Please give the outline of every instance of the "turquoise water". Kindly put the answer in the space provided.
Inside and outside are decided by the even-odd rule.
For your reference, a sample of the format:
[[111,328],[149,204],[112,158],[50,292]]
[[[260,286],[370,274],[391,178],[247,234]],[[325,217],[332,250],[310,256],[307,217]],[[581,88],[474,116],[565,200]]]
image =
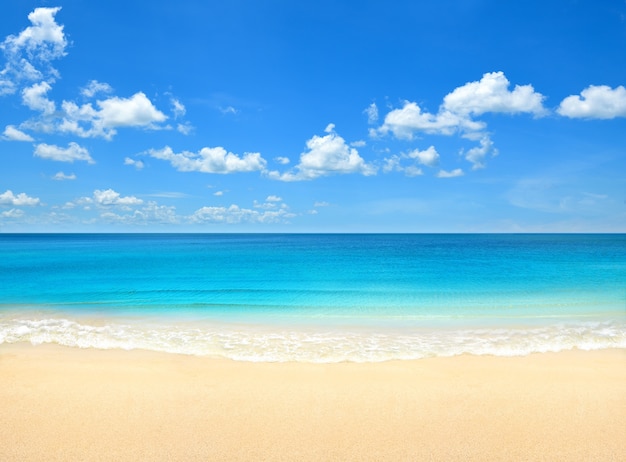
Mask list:
[[568,349],[626,348],[626,235],[497,235],[223,234],[0,234],[0,342],[57,343],[75,347],[144,349],[257,361],[373,361],[455,355],[461,353],[511,355]]

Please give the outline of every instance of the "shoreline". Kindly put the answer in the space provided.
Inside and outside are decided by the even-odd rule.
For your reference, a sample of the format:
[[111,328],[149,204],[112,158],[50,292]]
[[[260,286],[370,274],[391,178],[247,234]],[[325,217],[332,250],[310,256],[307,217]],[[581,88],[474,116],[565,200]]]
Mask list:
[[1,344],[0,349],[0,404],[3,414],[0,430],[0,459],[5,461],[52,460],[570,460],[626,460],[626,441],[622,438],[626,422],[626,349],[537,353],[520,357],[463,356],[371,363],[256,363],[136,350],[132,351],[67,348],[55,345]]

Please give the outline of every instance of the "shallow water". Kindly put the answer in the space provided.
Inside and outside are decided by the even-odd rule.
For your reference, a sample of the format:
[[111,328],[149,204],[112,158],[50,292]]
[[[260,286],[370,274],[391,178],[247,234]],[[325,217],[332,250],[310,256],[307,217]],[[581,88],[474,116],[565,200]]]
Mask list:
[[78,347],[144,349],[257,361],[373,361],[455,355],[461,353],[511,355],[568,349],[626,348],[626,235],[495,235],[225,234],[82,234],[18,235],[0,234],[0,342],[56,343]]

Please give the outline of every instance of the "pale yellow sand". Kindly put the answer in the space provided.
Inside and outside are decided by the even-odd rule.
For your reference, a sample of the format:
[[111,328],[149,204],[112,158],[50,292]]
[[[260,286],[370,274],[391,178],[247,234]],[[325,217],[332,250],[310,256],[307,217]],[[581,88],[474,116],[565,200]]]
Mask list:
[[543,354],[520,358],[462,357],[373,364],[258,364],[142,352],[81,350],[50,346],[2,345],[0,349],[0,461],[158,460],[294,460],[411,460],[486,460],[611,461],[626,460],[626,350]]

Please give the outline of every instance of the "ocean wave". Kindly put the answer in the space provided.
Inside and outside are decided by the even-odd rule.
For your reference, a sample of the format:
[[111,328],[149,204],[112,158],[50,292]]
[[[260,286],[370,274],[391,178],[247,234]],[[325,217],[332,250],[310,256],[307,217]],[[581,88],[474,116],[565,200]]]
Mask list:
[[68,347],[129,350],[140,349],[179,354],[215,357],[254,362],[310,362],[314,363],[353,362],[375,362],[453,356],[462,354],[508,356],[521,356],[533,353],[554,352],[573,349],[590,350],[613,348],[626,348],[626,325],[619,321],[580,322],[508,327],[437,329],[401,329],[393,330],[321,328],[304,327],[296,328],[245,325],[189,324],[122,322],[92,323],[63,318],[59,319],[0,319],[0,344],[26,342],[33,344],[56,344]]

